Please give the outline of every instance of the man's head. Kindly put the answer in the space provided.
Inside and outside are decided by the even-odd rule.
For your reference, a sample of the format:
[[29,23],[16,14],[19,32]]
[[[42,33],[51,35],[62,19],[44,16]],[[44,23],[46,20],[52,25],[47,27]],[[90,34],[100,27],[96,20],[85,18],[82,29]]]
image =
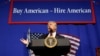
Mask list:
[[57,29],[57,23],[54,21],[49,21],[48,23],[48,27],[47,25],[48,29],[49,33],[51,29],[54,33]]

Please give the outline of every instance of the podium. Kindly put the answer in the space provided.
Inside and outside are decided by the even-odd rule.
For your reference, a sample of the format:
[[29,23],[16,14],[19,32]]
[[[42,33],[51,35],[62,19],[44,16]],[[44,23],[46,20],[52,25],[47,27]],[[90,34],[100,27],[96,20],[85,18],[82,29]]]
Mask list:
[[32,38],[31,43],[30,46],[31,44],[31,49],[34,51],[35,55],[42,56],[57,56],[66,55],[70,50],[70,43],[68,39],[64,38],[60,38],[56,40],[58,41],[56,42],[58,42],[56,46],[52,48],[50,48],[46,47],[44,43],[44,39],[33,39]]

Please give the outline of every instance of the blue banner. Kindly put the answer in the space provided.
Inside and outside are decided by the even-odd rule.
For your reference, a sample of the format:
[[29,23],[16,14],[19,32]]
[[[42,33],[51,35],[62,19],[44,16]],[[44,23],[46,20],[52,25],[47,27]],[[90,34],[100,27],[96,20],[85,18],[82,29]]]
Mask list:
[[17,2],[19,1],[15,2],[14,1],[12,9],[12,13],[10,17],[11,22],[18,22],[31,23],[29,22],[34,23],[45,23],[51,20],[55,21],[59,23],[94,23],[94,21],[92,20],[96,19],[92,16],[94,16],[93,11],[93,4],[92,6],[91,2],[63,2],[65,1],[59,2]]

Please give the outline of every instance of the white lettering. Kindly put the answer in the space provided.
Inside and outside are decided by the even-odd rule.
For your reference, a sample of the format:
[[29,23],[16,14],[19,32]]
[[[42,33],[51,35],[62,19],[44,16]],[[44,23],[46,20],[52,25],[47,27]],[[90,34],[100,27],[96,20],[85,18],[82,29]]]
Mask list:
[[20,9],[14,8],[13,11],[13,13],[17,13],[21,15],[23,11],[24,10]]

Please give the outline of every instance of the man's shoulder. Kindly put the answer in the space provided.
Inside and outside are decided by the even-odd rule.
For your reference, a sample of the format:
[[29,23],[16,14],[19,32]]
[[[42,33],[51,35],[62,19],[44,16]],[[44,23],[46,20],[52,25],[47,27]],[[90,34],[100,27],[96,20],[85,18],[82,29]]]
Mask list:
[[40,36],[40,39],[42,39],[46,38],[48,34],[44,34]]
[[61,34],[56,34],[56,38],[64,38],[66,37],[59,35]]

